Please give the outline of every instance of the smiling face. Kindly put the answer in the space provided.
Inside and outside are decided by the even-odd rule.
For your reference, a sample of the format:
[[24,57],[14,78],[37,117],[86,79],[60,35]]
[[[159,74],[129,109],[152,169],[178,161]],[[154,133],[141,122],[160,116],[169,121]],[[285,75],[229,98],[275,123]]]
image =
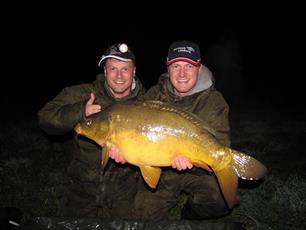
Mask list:
[[135,73],[136,68],[133,62],[132,61],[128,62],[127,62],[112,58],[108,58],[105,63],[104,70],[105,77],[111,93],[114,97],[120,99],[125,97],[129,95],[131,91],[131,87]]
[[199,73],[200,66],[196,66],[184,61],[177,61],[168,66],[168,72],[170,79],[171,82],[175,90],[175,93],[181,96],[185,96],[188,92],[194,88],[197,82]]

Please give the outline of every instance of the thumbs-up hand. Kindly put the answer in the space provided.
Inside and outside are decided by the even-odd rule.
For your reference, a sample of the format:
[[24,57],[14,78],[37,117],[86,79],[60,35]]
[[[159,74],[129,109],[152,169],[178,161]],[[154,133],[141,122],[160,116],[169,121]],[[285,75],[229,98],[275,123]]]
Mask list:
[[95,97],[94,93],[91,93],[90,95],[90,99],[88,100],[86,104],[85,113],[86,117],[87,117],[93,114],[97,113],[101,111],[101,106],[96,104],[94,104]]

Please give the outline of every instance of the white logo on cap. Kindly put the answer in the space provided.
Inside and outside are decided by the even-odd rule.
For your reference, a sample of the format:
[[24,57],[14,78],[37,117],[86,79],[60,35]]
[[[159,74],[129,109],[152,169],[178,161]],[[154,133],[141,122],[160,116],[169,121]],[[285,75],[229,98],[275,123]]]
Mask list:
[[190,54],[190,53],[195,52],[194,48],[193,48],[189,46],[185,47],[180,47],[174,48],[174,51],[181,52],[186,52]]

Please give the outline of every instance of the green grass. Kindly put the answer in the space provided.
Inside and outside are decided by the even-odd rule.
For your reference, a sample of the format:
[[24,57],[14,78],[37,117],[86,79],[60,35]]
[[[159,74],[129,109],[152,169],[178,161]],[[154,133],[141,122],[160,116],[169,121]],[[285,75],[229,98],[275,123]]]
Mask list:
[[2,207],[19,207],[23,213],[25,219],[30,219],[36,216],[50,216],[55,215],[59,206],[59,201],[64,191],[65,185],[68,179],[65,171],[71,157],[70,150],[72,144],[70,140],[49,140],[41,131],[38,127],[36,122],[32,120],[30,121],[10,121],[2,122],[1,126],[3,130],[0,135],[1,150],[0,167],[0,203]]
[[248,229],[305,229],[306,217],[306,180],[300,176],[295,174],[291,174],[286,177],[281,177],[277,174],[268,174],[263,184],[256,188],[250,189],[239,189],[240,201],[240,205],[234,209],[229,218],[244,222],[248,227]]
[[[232,147],[253,156],[265,164],[269,171],[265,179],[261,184],[254,186],[250,183],[246,185],[242,183],[238,191],[239,193],[240,205],[233,210],[231,214],[223,219],[243,222],[248,229],[306,229],[306,181],[305,177],[306,171],[306,156],[305,152],[306,122],[301,114],[293,116],[287,111],[283,114],[278,111],[268,110],[256,111],[244,111],[231,113],[232,139]],[[0,137],[0,207],[18,207],[23,213],[25,220],[40,216],[55,216],[59,206],[59,201],[65,190],[65,185],[69,182],[65,172],[71,158],[72,141],[68,138],[52,138],[45,136],[39,128],[35,120],[21,120],[17,121],[0,121],[1,130]],[[173,219],[179,218],[179,212],[186,199],[183,195],[181,201],[172,212]]]

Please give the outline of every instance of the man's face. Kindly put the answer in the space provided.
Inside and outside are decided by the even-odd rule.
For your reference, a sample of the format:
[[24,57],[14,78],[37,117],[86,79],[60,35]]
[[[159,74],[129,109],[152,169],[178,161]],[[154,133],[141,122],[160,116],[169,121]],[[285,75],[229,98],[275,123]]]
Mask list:
[[179,62],[175,62],[168,66],[168,72],[170,79],[171,82],[174,88],[176,93],[181,96],[185,96],[189,91],[193,89],[196,84],[198,77],[200,66],[196,66],[184,61],[177,61]]
[[106,61],[104,68],[104,72],[106,79],[108,85],[113,96],[116,98],[120,99],[125,97],[129,95],[131,91],[131,87],[136,68],[133,62],[126,62],[122,61],[112,58],[108,58]]

